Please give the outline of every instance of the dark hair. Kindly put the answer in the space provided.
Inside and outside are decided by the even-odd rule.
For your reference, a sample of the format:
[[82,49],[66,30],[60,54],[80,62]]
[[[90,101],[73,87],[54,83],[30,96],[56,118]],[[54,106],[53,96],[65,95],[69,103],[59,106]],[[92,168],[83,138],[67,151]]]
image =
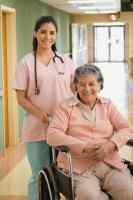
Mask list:
[[[53,17],[51,16],[42,16],[36,21],[35,25],[34,30],[36,33],[40,28],[42,25],[43,24],[47,23],[51,23],[55,26],[56,32],[58,31],[57,24]],[[41,92],[40,91],[38,87],[37,74],[37,67],[36,54],[38,42],[37,43],[37,38],[33,36],[33,42],[32,40],[34,55],[34,70],[35,74],[34,72],[35,78],[34,76],[35,80],[35,95],[37,95]],[[57,58],[63,63],[64,63],[63,59],[56,53],[57,49],[56,48],[56,44],[55,42],[52,46],[52,50],[54,53],[53,61],[55,64],[55,58]]]
[[78,67],[75,72],[74,79],[74,83],[77,83],[82,75],[86,75],[93,74],[95,75],[97,80],[101,85],[101,89],[103,89],[104,79],[100,69],[96,66],[92,64],[85,64],[85,65]]
[[[48,23],[52,23],[55,27],[57,33],[58,29],[57,24],[56,22],[52,16],[42,16],[36,21],[35,25],[34,30],[36,33],[40,28],[42,25],[43,24]],[[36,51],[37,49],[37,40],[33,35],[33,43],[32,41],[33,47],[33,51]],[[56,44],[53,44],[52,47],[52,49],[55,53],[56,49]]]

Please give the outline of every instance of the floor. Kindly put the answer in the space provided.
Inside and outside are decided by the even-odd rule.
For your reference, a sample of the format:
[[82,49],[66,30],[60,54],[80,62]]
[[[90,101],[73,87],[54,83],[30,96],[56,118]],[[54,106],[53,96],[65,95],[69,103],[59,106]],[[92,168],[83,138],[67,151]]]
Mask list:
[[10,148],[6,150],[6,152],[0,156],[0,165],[0,200],[26,200],[27,192],[27,184],[28,178],[30,175],[31,174],[29,164],[25,155],[24,145],[23,144],[19,144],[18,146],[14,148]]
[[[20,144],[15,148],[12,148],[8,149],[2,154],[0,154],[0,200],[26,200],[27,192],[27,182],[29,177],[31,173],[30,169],[29,164],[25,155],[24,145]],[[121,111],[126,118],[127,116],[129,120],[133,125],[133,80],[132,78],[128,78],[127,71],[127,65],[126,65],[122,63],[115,63],[111,64],[107,63],[101,63],[97,64],[101,69],[105,78],[104,89],[101,94],[112,99],[117,106],[120,111]],[[123,157],[128,157],[128,159],[133,160],[133,156],[132,149],[128,147],[126,147],[122,149],[121,154]]]

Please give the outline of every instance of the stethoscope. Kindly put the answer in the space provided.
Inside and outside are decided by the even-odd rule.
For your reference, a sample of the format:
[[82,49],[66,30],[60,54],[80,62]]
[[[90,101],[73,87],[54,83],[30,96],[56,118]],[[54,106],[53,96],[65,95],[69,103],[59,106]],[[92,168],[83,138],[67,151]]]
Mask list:
[[[40,89],[38,87],[37,72],[37,65],[36,52],[34,52],[34,71],[35,85],[35,95],[39,95],[40,91]],[[54,52],[53,62],[56,64],[56,58],[60,60],[61,63],[64,63],[64,59],[63,61],[62,57],[60,57],[60,56],[55,53],[57,52]],[[64,72],[58,72],[56,68],[55,68],[58,74],[64,74]]]

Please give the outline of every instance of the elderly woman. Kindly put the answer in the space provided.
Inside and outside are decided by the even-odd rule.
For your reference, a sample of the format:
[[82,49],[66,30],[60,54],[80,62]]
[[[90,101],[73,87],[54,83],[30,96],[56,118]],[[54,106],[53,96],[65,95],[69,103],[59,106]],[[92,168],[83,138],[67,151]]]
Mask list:
[[[120,148],[127,143],[129,139],[133,138],[133,130],[126,119],[125,120],[110,100],[99,96],[98,94],[103,87],[103,77],[99,68],[92,65],[86,65],[76,69],[74,83],[76,90],[75,96],[72,97],[66,100],[59,105],[55,112],[54,117],[48,129],[47,140],[48,143],[53,146],[63,145],[67,145],[70,149],[72,157],[76,196],[78,200],[109,200],[108,193],[112,198],[114,200],[133,200],[133,178],[130,174],[129,170],[124,166],[118,153]],[[58,160],[58,164],[62,167],[67,168],[67,163],[63,155],[59,155]]]

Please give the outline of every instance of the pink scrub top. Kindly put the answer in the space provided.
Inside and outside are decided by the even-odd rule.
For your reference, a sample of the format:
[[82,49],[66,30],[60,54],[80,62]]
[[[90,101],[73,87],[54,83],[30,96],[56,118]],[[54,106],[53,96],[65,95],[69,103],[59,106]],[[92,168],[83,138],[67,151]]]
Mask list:
[[[63,59],[64,63],[61,62],[60,59],[56,58],[54,63],[52,63],[47,66],[43,64],[37,60],[37,73],[38,87],[40,91],[39,95],[35,95],[35,88],[34,61],[34,57],[33,53],[29,53],[21,60],[17,67],[15,79],[13,83],[13,88],[16,90],[26,90],[28,99],[35,105],[40,108],[43,112],[45,112],[51,116],[53,115],[53,113],[54,109],[59,102],[66,98],[67,98],[72,95],[72,92],[70,88],[70,84],[72,80],[75,69],[76,68],[74,64],[70,58],[65,56],[61,56]],[[23,123],[22,130],[22,140],[26,142],[27,141],[38,141],[45,140],[46,138],[46,130],[48,126],[48,124],[43,123],[40,119],[28,112],[25,116]]]

